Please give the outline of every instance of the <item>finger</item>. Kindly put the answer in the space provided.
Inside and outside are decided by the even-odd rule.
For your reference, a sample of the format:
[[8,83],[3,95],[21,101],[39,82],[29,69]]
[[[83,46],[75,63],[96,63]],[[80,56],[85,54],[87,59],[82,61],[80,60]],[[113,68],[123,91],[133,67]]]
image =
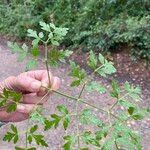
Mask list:
[[38,107],[33,104],[23,104],[21,103],[17,105],[17,110],[16,108],[17,112],[28,114],[29,114],[32,110],[37,108]]
[[[28,76],[40,81],[48,81],[47,78],[48,80],[48,75],[47,70],[34,70],[36,71],[31,71],[27,72],[27,74]],[[52,75],[50,71],[49,72],[50,80],[52,77]],[[52,81],[51,79],[50,81]]]
[[22,91],[35,93],[39,91],[42,84],[41,83],[41,82],[35,79],[30,77],[23,74],[22,74],[16,77],[15,87],[19,90],[17,91]]
[[[59,78],[57,77],[53,77],[53,80],[50,88],[53,90],[55,90],[59,89],[60,85],[60,83],[61,83]],[[39,90],[41,91],[36,94],[39,96],[43,96],[48,92],[48,88],[45,86],[43,86],[41,90]],[[45,80],[45,82],[46,82],[46,81]],[[48,81],[47,80],[47,82],[48,82]]]
[[[40,81],[41,81],[42,85],[37,95],[40,96],[44,96],[46,94],[48,90],[47,89],[53,82],[53,76],[50,71],[48,76],[47,70],[37,70],[35,71],[29,71],[27,74],[27,75]],[[50,79],[50,84],[49,82]],[[45,87],[47,88],[44,88]]]
[[12,90],[13,89],[15,88],[13,86],[16,79],[16,77],[12,76],[11,76],[9,77],[2,82],[0,84],[0,93],[3,92],[4,88]]
[[54,77],[53,82],[51,88],[53,90],[58,90],[59,88],[61,83],[60,78],[56,77]]
[[5,110],[1,110],[0,113],[0,120],[6,122],[17,122],[25,120],[29,117],[29,114],[21,113],[16,111],[11,113],[6,112]]
[[23,95],[23,99],[22,103],[27,104],[35,104],[39,102],[39,104],[43,104],[45,102],[50,98],[49,94],[47,95],[43,98],[43,96],[37,96],[37,94],[35,93],[30,93],[32,94],[27,94]]

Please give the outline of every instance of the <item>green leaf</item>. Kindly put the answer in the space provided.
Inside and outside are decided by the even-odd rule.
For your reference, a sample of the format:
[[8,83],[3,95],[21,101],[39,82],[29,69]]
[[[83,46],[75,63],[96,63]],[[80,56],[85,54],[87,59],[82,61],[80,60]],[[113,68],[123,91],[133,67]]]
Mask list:
[[53,38],[53,33],[52,32],[50,33],[49,34],[48,36],[50,40],[51,39]]
[[104,64],[106,61],[107,63],[107,61],[103,55],[99,53],[99,57],[98,58],[101,64]]
[[31,70],[37,67],[37,61],[35,60],[29,60],[28,62],[27,60],[26,69],[27,71]]
[[15,143],[13,144],[16,144],[19,138],[18,135],[15,135],[14,138],[13,142]]
[[51,116],[53,119],[55,129],[56,128],[57,128],[58,125],[61,119],[61,117],[55,114],[52,114]]
[[8,99],[9,95],[9,90],[8,90],[5,88],[4,87],[3,94],[6,99]]
[[91,49],[89,59],[88,63],[91,68],[95,70],[97,66],[97,60],[96,56],[92,50]]
[[52,45],[57,46],[59,46],[59,42],[54,40],[51,40]]
[[21,45],[23,46],[21,47],[16,43],[8,42],[9,49],[10,47],[13,53],[17,53],[18,55],[18,59],[17,57],[18,62],[22,62],[25,58],[27,55],[28,50],[28,46],[25,44]]
[[44,131],[46,131],[52,128],[54,124],[54,121],[51,121],[47,119],[45,119],[45,120],[44,124],[45,122]]
[[11,130],[15,133],[17,134],[18,132],[17,127],[12,124],[11,125]]
[[34,39],[32,42],[33,47],[38,47],[38,42],[39,44],[40,39]]
[[0,107],[1,107],[5,106],[7,99],[0,99]]
[[90,144],[94,145],[98,147],[100,147],[99,141],[90,133],[92,132],[86,132],[81,136],[83,140],[86,144]]
[[34,133],[33,138],[34,138],[36,143],[38,144],[36,145],[42,145],[40,146],[48,147],[48,145],[44,139],[43,140],[44,136],[39,134],[40,135],[35,135]]
[[119,86],[115,80],[112,80],[112,89],[111,96],[118,99],[119,98],[120,90]]
[[13,143],[16,144],[17,143],[19,138],[18,135],[18,131],[16,127],[16,125],[15,127],[12,123],[11,128],[12,132],[7,132],[4,137],[3,140],[4,141],[8,141],[9,142],[13,140]]
[[58,111],[59,111],[63,114],[65,115],[68,114],[68,110],[66,106],[62,105],[58,105],[57,107]]
[[37,47],[33,47],[32,51],[31,52],[32,56],[34,57],[38,57],[39,55],[39,48]]
[[113,62],[105,62],[105,63],[100,69],[99,68],[97,72],[101,75],[101,76],[106,77],[106,75],[110,75],[116,72],[116,70],[112,63]]
[[58,62],[58,51],[54,49],[52,51],[51,49],[49,53],[50,59],[49,61],[51,66],[53,67],[57,66]]
[[100,127],[103,125],[102,121],[101,121],[98,119],[96,117],[91,110],[87,109],[84,109],[81,114],[80,119],[82,124],[89,124],[96,125]]
[[75,137],[67,135],[67,136],[64,137],[65,143],[63,146],[64,150],[71,150],[71,146],[75,143],[76,139]]
[[69,56],[73,54],[73,51],[69,50],[64,50],[63,53],[64,57],[71,57]]
[[43,32],[40,32],[39,34],[39,38],[41,38],[41,40],[44,36]]
[[66,58],[70,57],[70,56],[73,52],[69,50],[61,50],[59,51],[58,52],[58,60],[61,62],[65,63],[66,62]]
[[55,29],[56,28],[54,24],[52,23],[49,24],[51,28]]
[[16,102],[20,102],[20,101],[22,98],[22,94],[15,91],[10,90],[8,91],[9,97],[10,98],[14,101]]
[[28,29],[27,32],[28,32],[27,36],[36,38],[37,40],[39,38],[37,34],[37,31],[31,30],[33,29]]
[[126,107],[124,108],[134,107],[135,108],[136,107],[135,104],[132,103],[126,100],[121,99],[120,101],[119,99],[119,103],[120,105]]
[[30,135],[28,135],[27,139],[30,145],[32,142],[32,136]]
[[141,140],[140,136],[131,129],[125,125],[121,122],[116,122],[114,126],[114,129],[112,135],[115,140],[120,146],[121,147],[125,149],[137,149],[141,150]]
[[78,65],[77,66],[75,62],[70,61],[71,72],[71,76],[77,78],[77,79],[72,82],[71,85],[72,86],[79,86],[81,82],[82,82],[86,75],[86,74],[85,70],[81,69]]
[[77,86],[79,86],[81,82],[81,80],[74,80],[71,84],[70,86],[72,87]]
[[51,32],[50,25],[45,23],[45,22],[40,21],[39,23],[41,27],[42,30],[46,31]]
[[68,28],[61,28],[55,27],[54,31],[53,32],[55,36],[56,39],[57,37],[57,40],[61,40],[68,32]]
[[0,105],[1,107],[6,105],[7,101],[9,101],[11,99],[13,101],[15,102],[10,103],[8,107],[7,108],[7,112],[11,112],[15,111],[17,107],[17,103],[22,99],[22,94],[11,90],[8,90],[4,88],[3,92],[1,97],[2,97],[0,100]]
[[44,124],[45,120],[44,116],[39,113],[38,111],[35,111],[31,113],[30,116],[30,117],[32,121],[37,121],[43,124]]
[[65,130],[66,130],[70,122],[70,117],[67,115],[64,119],[63,125]]
[[37,132],[38,126],[39,125],[34,125],[32,128],[31,126],[30,133],[34,133],[36,130]]
[[102,150],[112,150],[113,148],[113,146],[115,143],[113,139],[110,139],[106,141],[103,145],[101,149]]
[[19,54],[17,59],[19,63],[20,62],[21,62],[26,58],[28,50],[28,47],[25,43],[24,45],[23,43],[22,48],[20,48],[20,51],[16,52]]
[[110,125],[108,126],[103,126],[101,130],[96,132],[96,138],[97,140],[101,140],[101,139],[106,137],[107,136],[109,131],[111,127]]
[[138,108],[140,109],[136,109],[132,115],[132,118],[136,120],[140,120],[144,118],[145,116],[149,114],[150,113],[146,110],[148,109],[142,108]]
[[135,100],[140,100],[140,97],[141,91],[140,87],[135,87],[130,85],[129,82],[126,81],[124,85],[125,90],[129,93],[129,96]]
[[96,91],[100,93],[101,94],[106,92],[108,90],[105,88],[100,84],[95,81],[91,82],[90,81],[90,85],[89,83],[86,88],[88,92],[91,92]]
[[9,113],[14,112],[17,108],[17,104],[15,103],[11,103],[8,107],[6,111]]
[[12,53],[16,53],[20,51],[21,49],[17,43],[15,43],[8,41],[7,43],[8,47],[12,50]]
[[135,109],[134,107],[130,107],[128,108],[128,112],[131,116],[132,115]]

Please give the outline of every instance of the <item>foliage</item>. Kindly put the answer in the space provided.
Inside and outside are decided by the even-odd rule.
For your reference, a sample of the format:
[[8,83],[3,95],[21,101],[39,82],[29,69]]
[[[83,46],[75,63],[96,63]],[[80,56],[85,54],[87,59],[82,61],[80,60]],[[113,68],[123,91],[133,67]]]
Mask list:
[[[19,0],[8,1],[2,0],[0,3],[0,29],[2,33],[5,33],[23,38],[26,37],[26,30],[29,28],[33,28],[40,31],[38,24],[41,20],[48,22],[52,22],[58,25],[60,24],[64,27],[69,27],[70,31],[63,41],[66,46],[79,47],[83,48],[83,50],[87,50],[91,48],[105,52],[109,50],[116,49],[121,45],[127,44],[131,49],[131,53],[138,58],[140,57],[150,59],[150,51],[149,53],[150,45],[150,18],[149,14],[150,8],[150,4],[149,0],[89,0],[71,0],[61,0],[51,1],[35,0],[37,1],[29,0]],[[50,27],[45,27],[44,30],[48,31]]]
[[[43,126],[44,131],[47,132],[63,126],[64,130],[68,130],[72,121],[72,117],[76,117],[75,126],[75,130],[70,136],[69,133],[63,137],[64,141],[63,148],[65,150],[71,150],[74,146],[79,150],[88,150],[89,145],[94,149],[109,150],[114,148],[117,150],[125,149],[136,150],[142,150],[141,141],[141,136],[132,129],[127,126],[127,121],[134,120],[134,121],[143,119],[147,115],[149,114],[149,109],[139,107],[135,101],[140,100],[141,91],[139,87],[135,87],[128,82],[125,82],[123,92],[116,80],[112,80],[111,87],[111,91],[102,85],[93,80],[96,73],[102,77],[106,77],[116,72],[116,70],[112,62],[107,61],[100,53],[97,57],[93,51],[90,51],[89,58],[87,63],[93,71],[88,77],[86,71],[74,62],[70,61],[70,70],[71,68],[70,76],[74,79],[70,86],[73,88],[77,87],[81,87],[79,94],[75,96],[70,95],[64,92],[52,90],[49,88],[46,89],[49,91],[72,100],[76,101],[76,107],[75,111],[71,111],[64,105],[58,105],[55,112],[51,114],[47,117],[42,114],[43,110],[42,108],[33,109],[30,114],[28,122],[27,130],[24,132],[26,140],[26,144],[25,147],[21,147],[15,146],[15,150],[36,150],[36,147],[30,147],[33,141],[38,145],[45,147],[49,147],[46,140],[42,134],[38,133],[39,123]],[[30,61],[32,60],[36,62],[39,57],[39,45],[40,43],[44,44],[45,48],[45,55],[44,60],[47,71],[49,70],[49,66],[56,66],[58,62],[70,56],[73,52],[66,50],[58,50],[56,46],[59,46],[60,42],[64,37],[67,33],[68,29],[66,28],[56,27],[53,23],[47,24],[44,22],[40,22],[41,31],[39,33],[36,31],[28,28],[28,36],[33,38],[31,52],[32,57]],[[109,93],[110,97],[114,99],[115,103],[110,107],[106,109],[100,107],[90,103],[86,100],[81,97],[85,89],[91,92],[96,91],[100,94]],[[1,99],[0,106],[2,107],[9,104],[5,102],[13,102],[8,105],[8,112],[11,113],[15,111],[18,104],[22,96],[21,93],[17,93],[10,90],[5,89],[1,95]],[[29,53],[27,46],[24,43],[22,47],[15,43],[8,42],[8,46],[12,49],[12,52],[18,53],[18,60],[22,62]],[[4,136],[3,140],[9,142],[13,142],[14,144],[18,144],[20,132],[15,125],[11,125],[11,131],[8,131]],[[93,109],[105,114],[105,121],[97,117]],[[91,131],[84,128],[86,126],[92,126],[94,130]],[[79,109],[81,104],[85,104],[84,109]],[[80,131],[79,125],[80,123],[84,129]],[[119,109],[120,106],[125,107],[124,111]],[[53,49],[49,51],[48,48],[49,44]],[[120,110],[114,113],[115,109]],[[54,50],[57,55],[53,54]],[[32,126],[30,126],[30,122],[32,122]]]

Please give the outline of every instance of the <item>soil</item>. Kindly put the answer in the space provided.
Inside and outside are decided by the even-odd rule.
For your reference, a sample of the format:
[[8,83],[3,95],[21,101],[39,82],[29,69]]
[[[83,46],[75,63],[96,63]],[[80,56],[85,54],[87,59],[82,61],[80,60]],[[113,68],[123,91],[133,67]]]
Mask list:
[[[110,55],[106,56],[108,59],[113,60],[118,71],[114,76],[118,81],[120,85],[126,80],[135,85],[139,84],[142,88],[143,92],[142,97],[142,101],[138,104],[141,106],[145,106],[149,108],[150,106],[150,67],[145,65],[145,62],[142,60],[136,61],[132,61],[130,56],[126,49],[121,52],[115,53],[111,56]],[[0,81],[1,81],[8,77],[13,75],[17,75],[25,70],[25,66],[26,60],[21,64],[17,62],[17,57],[14,53],[13,56],[10,51],[6,45],[6,40],[1,39],[0,44]],[[76,121],[74,117],[70,126],[69,131],[65,132],[60,125],[56,130],[49,130],[48,132],[44,133],[42,126],[39,123],[39,132],[44,134],[45,138],[48,142],[50,148],[43,148],[39,146],[36,150],[61,150],[63,142],[63,135],[68,133],[73,134],[76,129],[74,125],[75,121]],[[56,69],[52,69],[52,73],[60,78],[62,82],[61,86],[60,91],[64,91],[74,96],[79,92],[80,87],[75,89],[70,88],[70,83],[72,79],[70,78],[69,73],[69,64],[61,65]],[[137,122],[131,121],[128,123],[131,128],[133,128],[141,133],[143,137],[142,146],[143,144],[143,150],[150,150],[150,146],[149,142],[150,136],[150,115],[141,122]],[[54,112],[57,105],[60,104],[64,104],[68,107],[70,111],[75,111],[75,102],[59,96],[55,94],[53,94],[50,99],[50,101],[47,101],[45,105],[45,109],[44,113],[47,117],[47,115]],[[93,104],[97,106],[106,108],[110,106],[114,101],[110,99],[109,95],[105,94],[99,95],[97,92],[91,93],[84,92],[82,97],[88,101],[88,102]],[[2,138],[9,128],[11,123],[9,123],[2,127],[0,131],[0,150],[14,150],[14,145],[11,143],[2,142]],[[88,57],[88,53],[85,54],[76,52],[72,55],[72,59],[76,60],[79,64],[89,72],[91,70],[86,66],[86,61]],[[96,76],[95,79],[97,82],[102,83],[107,87],[110,88],[110,82],[113,77],[109,77],[106,81],[106,79]],[[26,121],[22,121],[24,122],[15,123],[19,129],[21,131],[26,129]],[[25,143],[25,136],[21,134],[20,141],[16,146],[24,147]],[[98,113],[95,109],[95,114],[100,117],[100,119],[104,120],[106,116],[102,113]],[[45,69],[44,65],[40,61],[37,69]],[[85,107],[85,105],[80,105],[81,109]],[[89,127],[90,130],[93,130],[93,127]],[[90,148],[90,150],[95,150],[95,148]],[[77,150],[76,146],[72,149]],[[82,131],[83,129],[81,126],[80,128]]]

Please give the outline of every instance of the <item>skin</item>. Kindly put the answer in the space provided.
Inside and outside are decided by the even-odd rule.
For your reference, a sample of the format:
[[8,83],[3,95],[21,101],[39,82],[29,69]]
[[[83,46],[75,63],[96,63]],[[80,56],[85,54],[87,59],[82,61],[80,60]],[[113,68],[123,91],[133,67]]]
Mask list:
[[[47,89],[42,87],[42,86],[47,87],[49,87],[49,82],[47,72],[46,70],[36,70],[34,71],[24,72],[17,76],[12,76],[0,83],[0,93],[2,93],[4,88],[17,91],[22,93],[23,97],[21,101],[17,106],[17,108],[15,112],[9,113],[6,112],[6,107],[0,109],[0,121],[11,122],[17,122],[22,121],[28,118],[29,116],[29,114],[34,107],[35,109],[35,104],[39,102],[40,101],[40,104],[37,105],[43,105],[43,104],[51,95],[51,93],[47,95]],[[56,90],[59,88],[60,84],[60,80],[59,78],[52,75],[50,71],[51,89]],[[41,100],[44,95],[46,95],[45,98],[41,101],[39,100]]]

